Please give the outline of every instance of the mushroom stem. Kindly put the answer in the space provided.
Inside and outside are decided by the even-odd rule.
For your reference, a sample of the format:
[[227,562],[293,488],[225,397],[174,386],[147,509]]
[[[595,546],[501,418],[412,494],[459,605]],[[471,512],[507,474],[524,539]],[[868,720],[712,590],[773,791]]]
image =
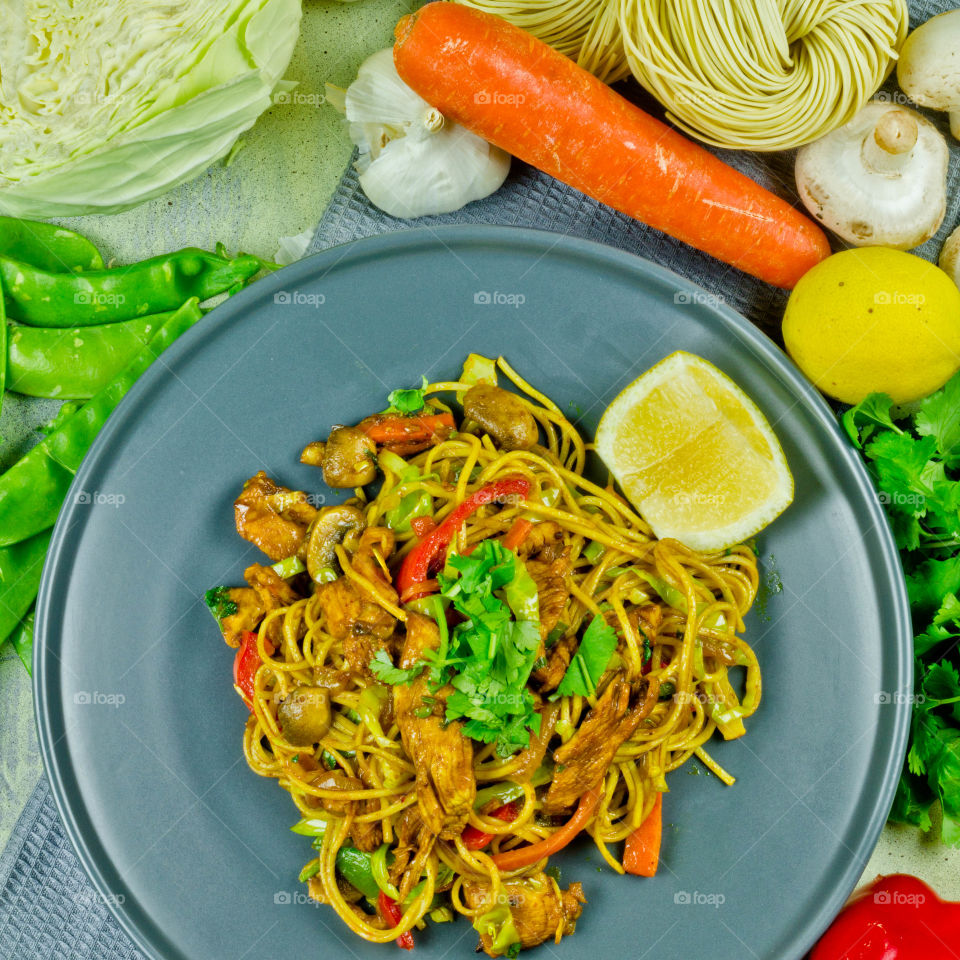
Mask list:
[[956,139],[960,140],[960,111],[951,111],[949,114],[950,129],[952,136]]
[[908,162],[919,137],[919,129],[916,119],[905,110],[893,109],[883,114],[872,131],[864,139],[861,152],[863,163],[868,170],[889,177],[899,177]]

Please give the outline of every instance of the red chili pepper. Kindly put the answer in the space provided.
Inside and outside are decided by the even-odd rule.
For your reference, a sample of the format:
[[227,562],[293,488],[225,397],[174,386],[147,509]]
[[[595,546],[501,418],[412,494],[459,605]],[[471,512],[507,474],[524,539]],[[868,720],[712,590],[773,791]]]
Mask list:
[[[384,920],[392,927],[398,926],[402,918],[402,912],[398,903],[382,891],[378,894],[378,908]],[[406,950],[413,950],[414,944],[412,934],[408,931],[400,935],[396,941],[399,947]]]
[[941,900],[929,886],[913,876],[898,874],[878,877],[873,884],[858,894],[841,912],[810,954],[809,960],[944,960],[955,955],[956,946],[960,943],[960,903]]
[[440,525],[426,535],[406,556],[397,577],[396,587],[400,595],[412,599],[420,594],[411,594],[411,588],[427,580],[432,567],[438,566],[437,562],[445,548],[452,542],[462,524],[481,507],[492,502],[501,502],[511,498],[525,499],[529,495],[530,485],[528,480],[522,477],[509,477],[489,484],[472,494],[454,509]]
[[[258,633],[251,631],[243,631],[241,644],[235,656],[233,666],[233,675],[235,687],[248,707],[252,712],[255,686],[255,675],[262,662],[259,653],[257,645]],[[268,654],[272,654],[273,646],[268,641],[264,644]]]
[[[493,840],[495,835],[481,830],[469,824],[462,832],[462,839],[466,848],[470,850],[480,850],[484,848]],[[511,801],[490,812],[489,816],[504,822],[513,822],[519,814],[520,808],[516,801]]]

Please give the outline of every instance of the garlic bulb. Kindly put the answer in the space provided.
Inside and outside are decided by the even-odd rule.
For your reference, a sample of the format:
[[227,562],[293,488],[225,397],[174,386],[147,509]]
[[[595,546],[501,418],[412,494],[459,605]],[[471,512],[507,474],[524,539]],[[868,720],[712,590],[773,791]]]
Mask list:
[[440,114],[401,80],[394,65],[392,47],[374,53],[360,66],[357,78],[345,92],[327,85],[328,101],[347,115],[350,137],[360,150],[356,163],[361,187],[372,204],[391,216],[408,218],[452,212],[470,202],[492,194],[503,184],[509,169],[511,156]]

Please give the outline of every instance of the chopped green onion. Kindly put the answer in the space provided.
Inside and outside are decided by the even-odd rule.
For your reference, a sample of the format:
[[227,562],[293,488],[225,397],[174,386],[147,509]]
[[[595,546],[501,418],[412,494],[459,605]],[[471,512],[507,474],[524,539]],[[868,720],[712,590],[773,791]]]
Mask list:
[[302,835],[314,837],[323,837],[327,827],[327,821],[320,818],[300,819],[300,821],[289,829],[293,832]]
[[370,857],[370,871],[379,889],[393,900],[399,902],[400,898],[399,892],[395,886],[390,882],[389,875],[388,855],[389,845],[384,842]]
[[596,564],[606,551],[605,545],[595,540],[591,540],[584,549],[583,554],[586,559],[592,564]]
[[272,568],[277,575],[283,579],[288,579],[305,571],[305,566],[298,556],[293,555],[279,561],[272,565]]
[[299,875],[299,882],[303,883],[307,881],[318,873],[320,869],[320,862],[318,857],[308,863],[302,870]]

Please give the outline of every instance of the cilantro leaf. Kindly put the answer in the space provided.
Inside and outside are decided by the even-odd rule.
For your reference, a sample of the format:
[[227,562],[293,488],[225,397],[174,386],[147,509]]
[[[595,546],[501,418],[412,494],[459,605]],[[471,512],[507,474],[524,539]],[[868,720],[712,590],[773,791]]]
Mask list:
[[893,805],[889,816],[892,821],[913,825],[925,832],[931,829],[931,821],[929,809],[933,800],[933,795],[923,778],[905,772],[898,784]]
[[540,642],[539,609],[536,585],[517,555],[493,539],[482,541],[468,556],[450,555],[445,572],[438,575],[441,592],[464,619],[451,630],[445,649],[431,672],[430,683],[449,682],[454,689],[447,699],[445,716],[449,720],[464,720],[463,734],[481,742],[495,743],[498,755],[507,756],[529,745],[529,731],[539,728],[533,697],[526,685],[536,660]]
[[843,415],[842,420],[843,427],[853,443],[859,448],[875,432],[878,426],[900,433],[899,428],[893,423],[890,413],[893,402],[891,397],[882,393],[871,393],[863,401],[847,410]]
[[405,414],[413,414],[423,409],[425,402],[424,392],[428,385],[427,377],[423,376],[421,388],[401,389],[392,391],[388,396],[389,405],[398,412]]
[[948,731],[942,730],[938,739],[939,748],[929,763],[928,778],[931,786],[936,792],[941,803],[943,818],[941,836],[944,842],[953,846],[960,846],[960,730],[954,728]]
[[204,595],[204,601],[219,625],[222,625],[223,619],[237,613],[237,604],[230,597],[230,588],[223,586],[219,586],[207,590]]
[[947,594],[960,595],[960,555],[946,559],[928,559],[917,565],[912,573],[907,576],[907,584],[912,608],[917,615],[929,615],[939,610]]
[[427,665],[422,661],[411,668],[407,669],[395,667],[388,652],[381,648],[376,652],[369,665],[371,672],[383,683],[391,685],[409,684],[421,674]]
[[578,648],[557,690],[557,695],[576,695],[591,696],[595,695],[597,685],[610,660],[618,642],[616,632],[602,617],[595,616],[585,632]]
[[960,373],[953,376],[943,388],[922,401],[915,417],[916,431],[923,436],[929,436],[935,439],[937,451],[948,465],[956,465],[960,459]]
[[960,601],[954,593],[950,592],[945,595],[943,602],[927,630],[914,638],[914,649],[917,656],[922,657],[934,647],[946,640],[960,638]]

